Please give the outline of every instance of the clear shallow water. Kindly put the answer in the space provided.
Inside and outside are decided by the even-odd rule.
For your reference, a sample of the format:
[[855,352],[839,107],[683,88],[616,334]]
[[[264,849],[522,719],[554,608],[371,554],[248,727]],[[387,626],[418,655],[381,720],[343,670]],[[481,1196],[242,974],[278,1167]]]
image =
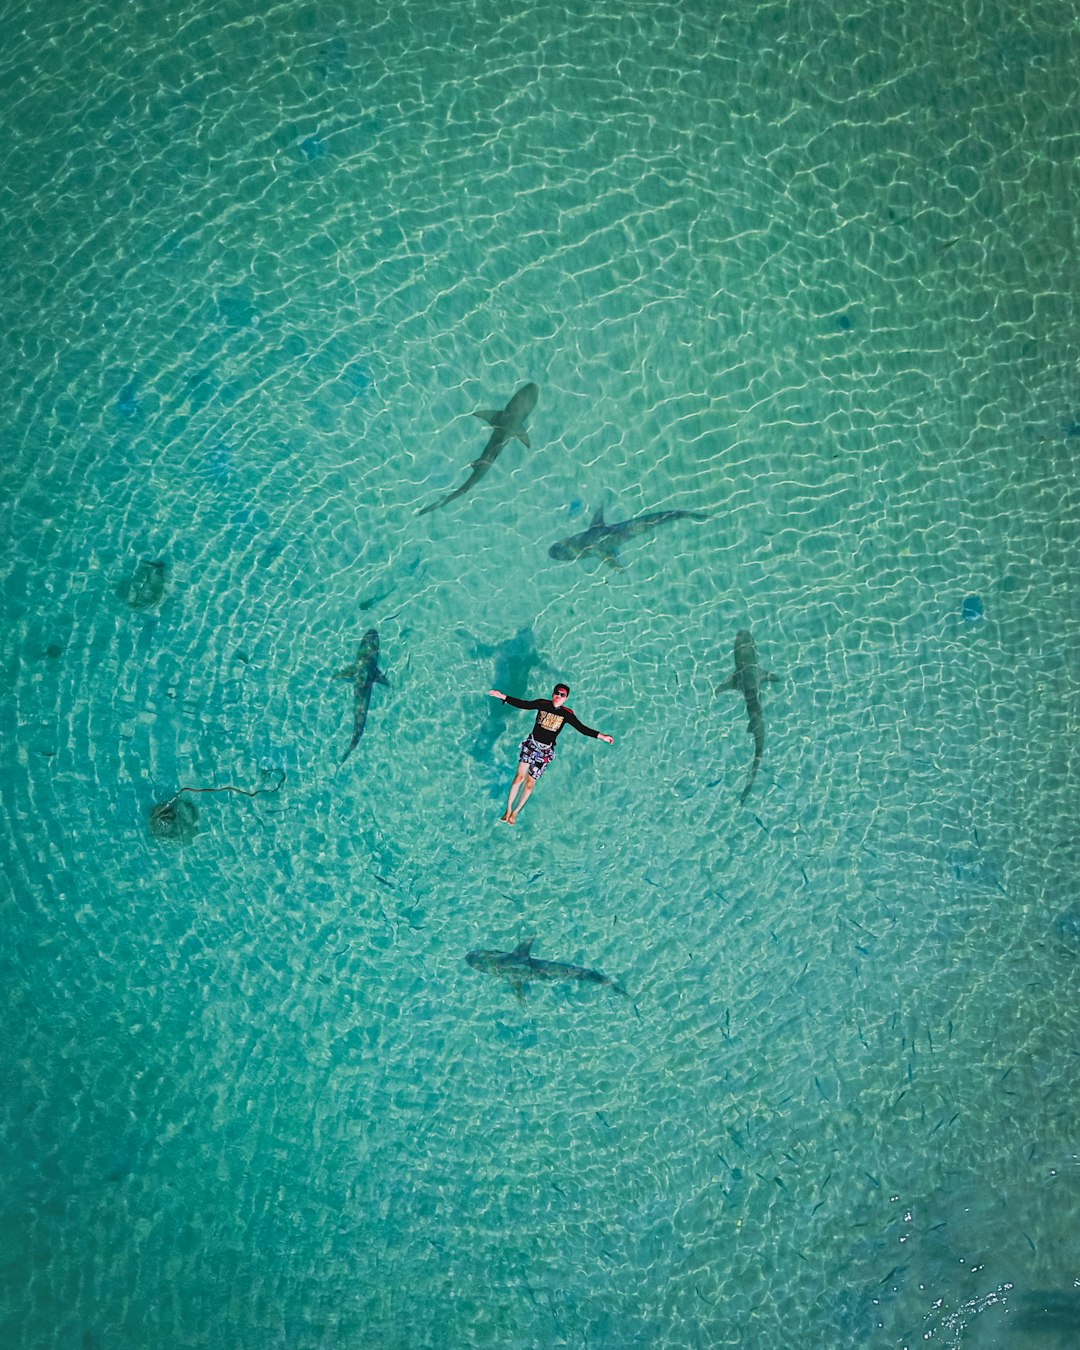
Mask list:
[[[285,5],[257,17],[240,8],[3,14],[3,645],[8,676],[0,783],[7,844],[1,1332],[10,1346],[834,1346],[1071,1344],[1078,1294],[1076,760],[1078,630],[1075,21],[1066,7],[690,12],[676,6],[396,7],[393,16]],[[614,747],[567,739],[515,831],[494,829],[526,716],[500,729],[483,691],[514,675],[536,692],[563,676],[582,717],[616,736]],[[625,981],[641,1014],[603,988],[533,987],[524,1006],[462,957],[536,934],[536,955],[593,964]],[[462,481],[487,432],[467,414],[539,383],[529,450],[511,445],[476,491],[428,517],[415,510]],[[671,507],[712,509],[626,545],[623,571],[547,557],[602,504],[609,520]],[[781,681],[765,690],[766,759],[746,807],[737,804],[753,753],[739,696],[717,693],[743,625]],[[375,625],[393,688],[376,690],[361,749],[338,771],[352,719],[349,687],[332,679]],[[148,836],[148,809],[183,785],[270,786],[285,771],[279,794],[196,797],[200,834],[183,849]],[[143,610],[125,603],[140,559],[166,562],[166,594]]]

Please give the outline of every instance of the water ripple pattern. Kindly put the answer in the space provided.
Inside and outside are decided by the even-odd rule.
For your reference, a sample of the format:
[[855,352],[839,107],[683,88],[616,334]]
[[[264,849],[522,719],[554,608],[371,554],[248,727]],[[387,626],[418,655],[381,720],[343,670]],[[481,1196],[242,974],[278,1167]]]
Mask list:
[[[6,674],[0,780],[5,849],[0,1341],[11,1350],[663,1347],[670,1350],[1073,1345],[1080,1318],[1076,1056],[1080,995],[1077,803],[1080,685],[1076,14],[1058,1],[807,5],[451,0],[446,4],[101,6],[0,11],[0,230],[4,251],[0,443],[0,641]],[[558,678],[611,747],[569,731],[515,827],[496,826],[530,715],[496,705],[486,690],[542,696]],[[474,948],[511,950],[531,936],[534,957],[603,970],[631,994],[575,979],[514,986],[464,962]],[[527,426],[465,495],[419,515],[464,482],[492,432],[473,412],[501,408],[529,381],[540,389]],[[688,512],[574,557],[550,554],[602,513],[609,527],[657,512]],[[354,667],[374,628],[380,648],[362,739],[343,765],[357,710]],[[729,688],[743,629],[774,681]]]

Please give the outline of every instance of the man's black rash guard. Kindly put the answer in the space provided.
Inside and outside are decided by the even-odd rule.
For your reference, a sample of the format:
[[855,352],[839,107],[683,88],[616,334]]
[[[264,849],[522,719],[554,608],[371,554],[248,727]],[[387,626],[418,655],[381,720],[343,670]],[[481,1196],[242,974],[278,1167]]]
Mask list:
[[564,723],[568,723],[583,735],[595,738],[599,736],[599,732],[584,725],[564,703],[558,710],[550,699],[521,700],[507,695],[504,701],[511,706],[525,710],[535,710],[538,714],[531,734],[537,742],[553,746]]

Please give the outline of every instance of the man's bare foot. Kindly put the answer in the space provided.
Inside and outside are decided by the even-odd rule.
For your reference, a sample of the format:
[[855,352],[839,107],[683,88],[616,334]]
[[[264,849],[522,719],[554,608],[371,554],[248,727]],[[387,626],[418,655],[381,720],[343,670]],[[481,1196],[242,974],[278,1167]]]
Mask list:
[[507,823],[512,825],[516,823],[516,812],[511,812],[506,818]]
[[509,812],[505,812],[499,819],[499,823],[512,823]]

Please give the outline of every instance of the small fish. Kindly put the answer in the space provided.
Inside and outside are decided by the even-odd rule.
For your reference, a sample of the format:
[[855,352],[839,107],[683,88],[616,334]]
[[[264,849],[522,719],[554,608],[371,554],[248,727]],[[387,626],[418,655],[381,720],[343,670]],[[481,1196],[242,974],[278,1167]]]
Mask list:
[[372,608],[386,599],[396,590],[396,584],[391,584],[388,588],[380,592],[376,592],[364,600],[359,603],[358,608],[360,612],[364,612]]
[[734,648],[735,672],[717,688],[717,692],[734,689],[740,691],[744,697],[748,718],[749,730],[754,739],[754,757],[749,779],[740,797],[740,803],[745,803],[756,777],[764,749],[765,731],[763,712],[760,700],[761,683],[778,681],[778,677],[761,669],[758,663],[756,648],[752,637],[748,630],[740,630],[736,636]]
[[548,556],[559,561],[572,561],[590,555],[597,555],[610,566],[621,569],[622,565],[617,549],[625,540],[655,528],[664,523],[685,518],[700,522],[710,520],[709,513],[699,511],[671,510],[649,513],[610,525],[605,523],[602,507],[594,517],[588,529],[557,542],[550,547]]
[[503,410],[491,409],[477,410],[473,415],[493,426],[493,432],[480,457],[471,464],[472,471],[464,484],[446,496],[416,512],[421,515],[434,511],[467,492],[487,473],[502,449],[511,439],[516,438],[527,448],[532,448],[525,427],[526,418],[536,405],[539,389],[535,383],[528,383],[517,390]]
[[358,744],[364,730],[372,689],[376,682],[389,686],[389,682],[383,672],[378,668],[379,642],[377,631],[371,628],[365,635],[360,646],[355,665],[338,673],[337,678],[355,678],[354,725],[352,737],[348,748],[340,761],[342,765]]

